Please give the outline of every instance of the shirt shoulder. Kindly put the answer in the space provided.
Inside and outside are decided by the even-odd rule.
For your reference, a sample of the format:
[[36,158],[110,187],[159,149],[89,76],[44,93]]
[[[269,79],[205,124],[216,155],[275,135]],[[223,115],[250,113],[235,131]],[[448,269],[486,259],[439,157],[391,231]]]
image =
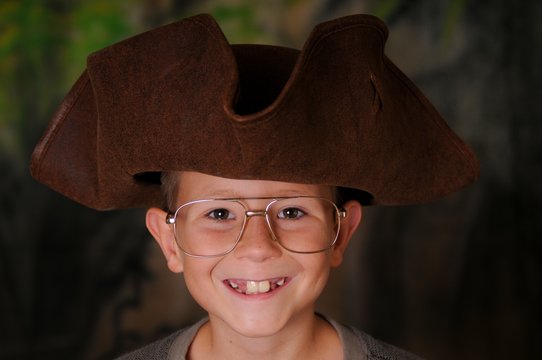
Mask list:
[[184,330],[180,330],[162,339],[156,341],[141,348],[131,352],[123,355],[115,360],[166,360],[170,349],[172,344],[175,340],[182,332]]
[[379,340],[359,330],[354,327],[341,324],[331,319],[327,319],[337,331],[343,344],[344,360],[358,360],[362,359],[373,360],[421,360],[423,359],[409,352]]
[[124,355],[115,360],[157,360],[180,359],[185,359],[189,347],[199,329],[208,319],[204,318],[195,324],[179,330],[164,338],[156,341],[139,349]]
[[397,347],[374,338],[367,334],[360,332],[366,344],[368,352],[368,360],[422,360],[422,358],[414,354],[402,349]]

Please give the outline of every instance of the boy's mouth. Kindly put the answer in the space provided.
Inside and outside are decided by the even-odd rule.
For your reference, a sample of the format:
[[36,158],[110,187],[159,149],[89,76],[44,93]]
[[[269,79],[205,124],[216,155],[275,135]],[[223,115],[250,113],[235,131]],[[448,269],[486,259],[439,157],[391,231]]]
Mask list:
[[227,285],[239,293],[247,295],[253,295],[267,293],[272,291],[278,288],[283,286],[287,281],[287,277],[281,277],[261,281],[251,280],[228,279],[223,282]]

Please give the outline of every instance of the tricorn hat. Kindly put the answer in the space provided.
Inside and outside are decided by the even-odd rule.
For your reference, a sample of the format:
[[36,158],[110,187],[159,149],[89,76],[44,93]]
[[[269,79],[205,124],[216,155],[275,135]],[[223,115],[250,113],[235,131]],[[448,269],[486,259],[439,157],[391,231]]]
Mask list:
[[353,15],[322,23],[314,28],[301,51],[277,46],[255,45],[230,45],[211,15],[199,15],[152,30],[110,46],[89,56],[86,69],[63,101],[32,155],[31,173],[38,180],[75,201],[96,209],[154,206],[162,203],[158,174],[165,171],[196,171],[222,177],[242,179],[262,179],[301,183],[328,184],[357,190],[358,200],[368,204],[409,204],[430,201],[464,187],[478,177],[478,163],[472,152],[451,130],[423,94],[383,53],[388,30],[379,19],[368,15]]

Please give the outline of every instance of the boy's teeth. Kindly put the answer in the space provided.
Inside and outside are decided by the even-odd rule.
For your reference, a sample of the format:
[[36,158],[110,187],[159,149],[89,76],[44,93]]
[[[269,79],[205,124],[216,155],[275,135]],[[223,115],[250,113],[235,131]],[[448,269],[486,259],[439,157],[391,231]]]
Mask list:
[[234,289],[238,292],[247,294],[248,295],[259,294],[266,293],[278,287],[282,286],[285,282],[285,278],[281,278],[277,281],[268,280],[258,281],[254,281],[252,280],[246,281],[245,289],[243,289],[243,284],[232,280],[228,280],[228,284]]
[[258,293],[259,283],[260,282],[252,281],[247,281],[246,289],[246,293],[249,294],[254,294]]
[[258,283],[258,289],[259,293],[265,293],[269,291],[270,289],[270,282],[266,280],[267,281],[262,281]]

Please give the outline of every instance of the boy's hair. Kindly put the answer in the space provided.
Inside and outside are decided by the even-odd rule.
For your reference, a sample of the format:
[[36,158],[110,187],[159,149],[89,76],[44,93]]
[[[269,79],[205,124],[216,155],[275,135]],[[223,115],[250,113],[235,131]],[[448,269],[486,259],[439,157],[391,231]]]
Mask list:
[[175,171],[165,171],[161,173],[160,181],[161,179],[161,189],[163,196],[163,209],[169,211],[173,211],[177,208],[176,201],[178,191],[179,179],[179,172]]

